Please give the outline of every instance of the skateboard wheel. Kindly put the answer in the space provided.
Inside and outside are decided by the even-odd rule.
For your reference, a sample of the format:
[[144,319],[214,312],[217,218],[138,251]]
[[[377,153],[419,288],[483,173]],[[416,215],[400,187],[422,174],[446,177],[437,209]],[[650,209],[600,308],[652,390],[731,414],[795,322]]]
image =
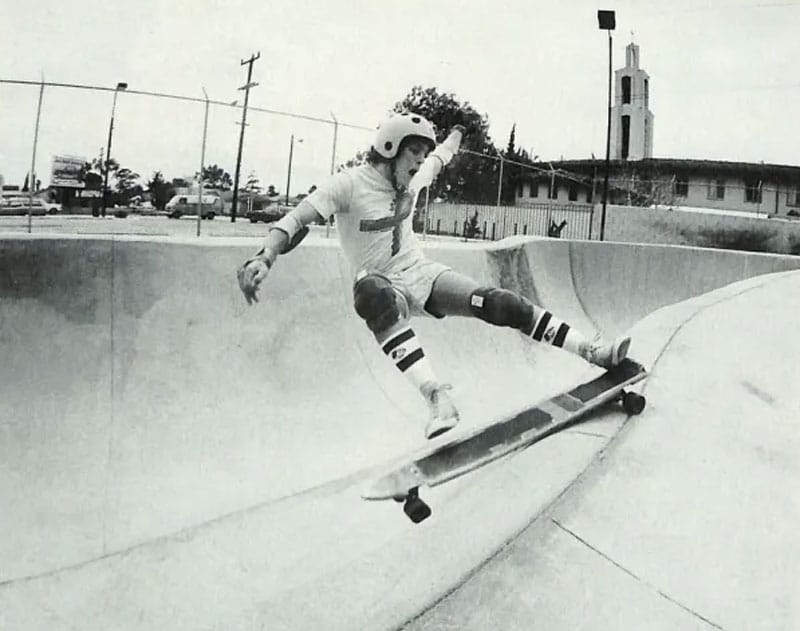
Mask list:
[[413,523],[417,524],[428,518],[431,514],[431,509],[425,502],[418,497],[409,497],[404,504],[403,510]]
[[637,393],[631,392],[625,392],[622,399],[623,408],[628,415],[638,415],[644,410],[646,403],[645,397]]

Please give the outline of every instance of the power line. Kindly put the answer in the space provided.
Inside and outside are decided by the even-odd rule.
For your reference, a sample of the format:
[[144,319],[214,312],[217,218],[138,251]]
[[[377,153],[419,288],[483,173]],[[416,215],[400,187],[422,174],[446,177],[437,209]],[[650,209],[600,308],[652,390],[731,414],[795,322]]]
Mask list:
[[[98,91],[114,92],[114,88],[83,84],[4,79],[0,79],[0,84],[5,84],[54,87]],[[248,106],[248,110],[297,119],[334,125],[334,120],[253,106]],[[132,94],[170,99],[180,101],[206,104],[205,98],[141,90],[135,90],[128,88],[125,94]],[[373,131],[374,128],[339,121],[338,126],[365,131]],[[244,107],[235,103],[209,99],[210,104],[240,109]]]

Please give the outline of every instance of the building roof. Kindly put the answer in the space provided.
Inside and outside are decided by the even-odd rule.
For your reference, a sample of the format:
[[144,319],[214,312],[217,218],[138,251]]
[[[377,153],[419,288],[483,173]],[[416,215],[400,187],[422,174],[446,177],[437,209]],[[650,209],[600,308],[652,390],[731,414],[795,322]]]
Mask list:
[[[650,158],[639,160],[610,160],[610,173],[636,173],[642,176],[677,174],[723,175],[743,177],[758,177],[759,179],[800,184],[800,166],[760,163],[752,163],[727,161],[663,158]],[[595,169],[603,170],[605,162],[603,159],[585,159],[535,163],[535,167],[548,171],[551,165],[557,171],[583,175],[592,175]],[[547,172],[525,173],[523,179],[539,179],[549,177]]]

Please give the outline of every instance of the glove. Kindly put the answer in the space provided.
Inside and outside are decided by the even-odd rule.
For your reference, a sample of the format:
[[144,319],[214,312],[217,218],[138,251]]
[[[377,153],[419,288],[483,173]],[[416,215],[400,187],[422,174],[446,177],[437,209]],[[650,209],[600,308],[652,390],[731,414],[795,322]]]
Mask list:
[[275,253],[268,249],[264,249],[255,256],[244,263],[237,271],[237,277],[240,289],[248,303],[258,302],[257,292],[260,285],[267,276],[276,257]]

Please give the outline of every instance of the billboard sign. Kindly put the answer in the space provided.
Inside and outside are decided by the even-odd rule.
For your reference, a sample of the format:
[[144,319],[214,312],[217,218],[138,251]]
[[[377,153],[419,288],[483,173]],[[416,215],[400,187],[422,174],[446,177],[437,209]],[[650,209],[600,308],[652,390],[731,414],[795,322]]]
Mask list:
[[83,158],[72,156],[54,156],[51,177],[50,185],[55,186],[77,188],[83,189],[85,186],[82,176],[82,171],[87,161]]

